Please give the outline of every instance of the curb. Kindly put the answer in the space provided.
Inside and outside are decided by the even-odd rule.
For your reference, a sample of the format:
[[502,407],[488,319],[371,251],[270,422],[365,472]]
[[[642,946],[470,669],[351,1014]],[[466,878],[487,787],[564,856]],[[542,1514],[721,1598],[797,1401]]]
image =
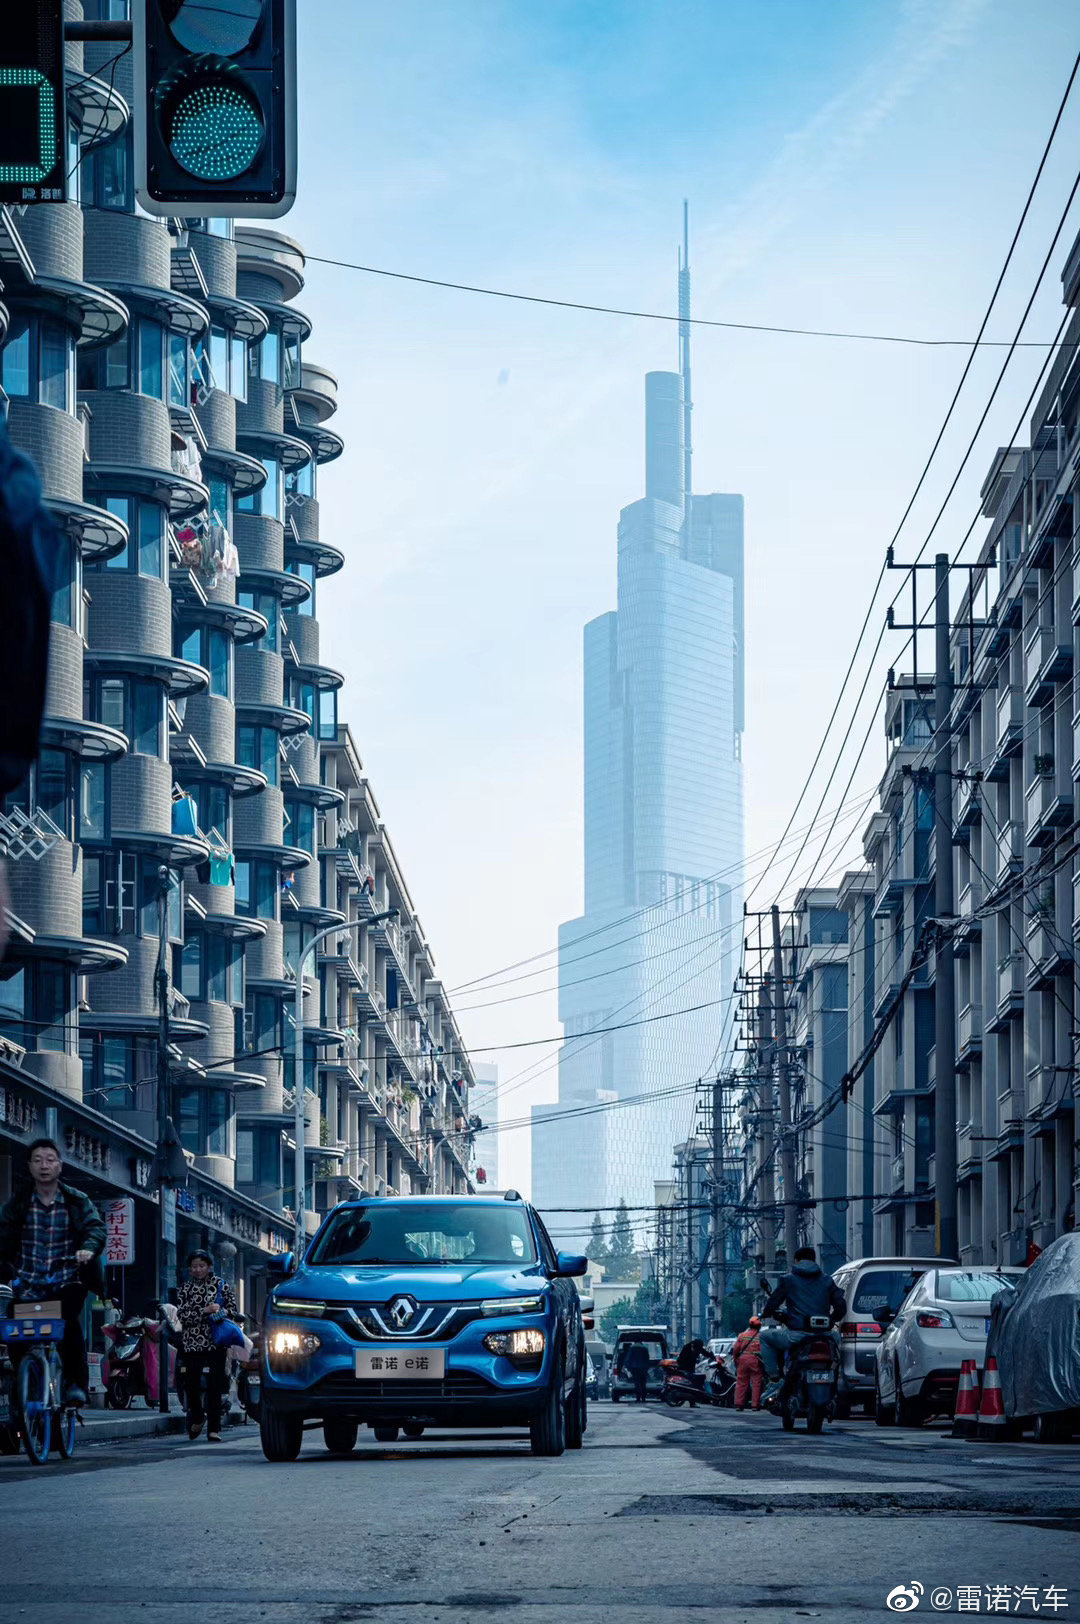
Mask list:
[[[109,1419],[87,1419],[79,1430],[78,1441],[85,1444],[124,1441],[130,1439],[184,1434],[186,1429],[186,1417],[180,1412],[161,1413],[148,1411],[141,1414],[107,1414]],[[231,1413],[223,1418],[223,1427],[241,1426],[243,1415]]]

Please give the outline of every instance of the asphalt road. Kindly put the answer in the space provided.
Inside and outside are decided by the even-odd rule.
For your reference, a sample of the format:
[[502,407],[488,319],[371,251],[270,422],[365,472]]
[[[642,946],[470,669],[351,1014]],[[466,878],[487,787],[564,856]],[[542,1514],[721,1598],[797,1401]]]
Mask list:
[[[52,1624],[347,1624],[363,1620],[434,1624],[664,1624],[786,1624],[808,1617],[834,1624],[895,1616],[884,1603],[896,1585],[923,1584],[919,1616],[968,1617],[975,1609],[958,1587],[978,1587],[981,1613],[990,1610],[988,1586],[1035,1590],[994,1608],[1020,1617],[1080,1618],[1080,1448],[951,1441],[941,1429],[905,1433],[853,1419],[816,1438],[783,1432],[774,1417],[594,1404],[585,1449],[556,1460],[534,1460],[520,1435],[437,1435],[390,1447],[362,1441],[351,1459],[331,1459],[313,1430],[297,1464],[265,1464],[254,1427],[235,1429],[217,1446],[170,1438],[82,1447],[74,1462],[37,1469],[13,1459],[0,1460],[0,1620]],[[1046,1587],[1068,1592],[1072,1606],[1047,1607]],[[932,1608],[932,1595],[946,1586],[951,1600]]]

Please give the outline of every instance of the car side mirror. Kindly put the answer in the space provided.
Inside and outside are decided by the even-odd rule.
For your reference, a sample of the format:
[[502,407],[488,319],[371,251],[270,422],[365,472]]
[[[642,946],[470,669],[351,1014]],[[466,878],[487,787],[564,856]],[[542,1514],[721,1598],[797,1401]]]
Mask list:
[[882,1305],[881,1308],[875,1311],[875,1318],[878,1324],[883,1326],[889,1324],[897,1317],[894,1309],[887,1305]]
[[270,1277],[276,1279],[283,1279],[294,1273],[295,1261],[295,1255],[291,1249],[283,1253],[273,1256],[268,1260],[267,1272]]
[[571,1278],[584,1275],[587,1271],[588,1265],[588,1258],[582,1255],[559,1252],[556,1256],[556,1263],[555,1274],[557,1278]]
[[583,1314],[587,1314],[592,1313],[595,1307],[595,1299],[591,1296],[579,1295],[579,1306]]

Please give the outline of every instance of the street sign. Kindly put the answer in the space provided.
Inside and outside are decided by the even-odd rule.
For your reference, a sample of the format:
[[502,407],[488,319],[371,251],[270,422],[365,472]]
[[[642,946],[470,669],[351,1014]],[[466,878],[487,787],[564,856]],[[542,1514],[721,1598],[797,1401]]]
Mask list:
[[163,1233],[166,1243],[175,1245],[177,1237],[176,1210],[176,1191],[171,1187],[166,1186],[162,1190],[160,1199],[164,1202],[163,1217]]
[[62,0],[20,0],[5,8],[0,35],[0,203],[32,203],[67,199],[67,155]]
[[125,1266],[134,1262],[135,1254],[134,1225],[134,1203],[132,1198],[119,1198],[102,1203],[106,1232],[106,1240],[103,1261],[106,1266]]
[[135,106],[135,176],[137,201],[149,212],[161,216],[278,216],[290,209],[296,192],[296,0],[135,0],[132,11]]

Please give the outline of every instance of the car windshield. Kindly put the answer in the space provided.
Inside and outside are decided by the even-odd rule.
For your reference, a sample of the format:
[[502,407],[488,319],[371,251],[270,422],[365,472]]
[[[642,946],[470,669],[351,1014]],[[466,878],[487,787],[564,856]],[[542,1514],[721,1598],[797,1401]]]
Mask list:
[[665,1351],[662,1343],[657,1340],[641,1337],[621,1339],[618,1354],[620,1360],[624,1360],[630,1348],[635,1345],[642,1346],[646,1349],[650,1361],[658,1361],[665,1356]]
[[466,1263],[515,1265],[534,1262],[536,1253],[527,1215],[523,1207],[472,1202],[429,1202],[411,1197],[407,1204],[375,1202],[345,1208],[331,1216],[307,1261],[318,1266],[339,1264],[414,1266]]
[[941,1272],[937,1277],[936,1296],[938,1301],[988,1303],[996,1293],[1004,1287],[1015,1288],[1015,1279],[996,1272],[981,1270],[973,1270],[954,1273]]
[[863,1274],[859,1280],[849,1305],[849,1312],[856,1316],[874,1316],[880,1308],[887,1305],[895,1313],[923,1271],[898,1266],[890,1269],[872,1269]]

